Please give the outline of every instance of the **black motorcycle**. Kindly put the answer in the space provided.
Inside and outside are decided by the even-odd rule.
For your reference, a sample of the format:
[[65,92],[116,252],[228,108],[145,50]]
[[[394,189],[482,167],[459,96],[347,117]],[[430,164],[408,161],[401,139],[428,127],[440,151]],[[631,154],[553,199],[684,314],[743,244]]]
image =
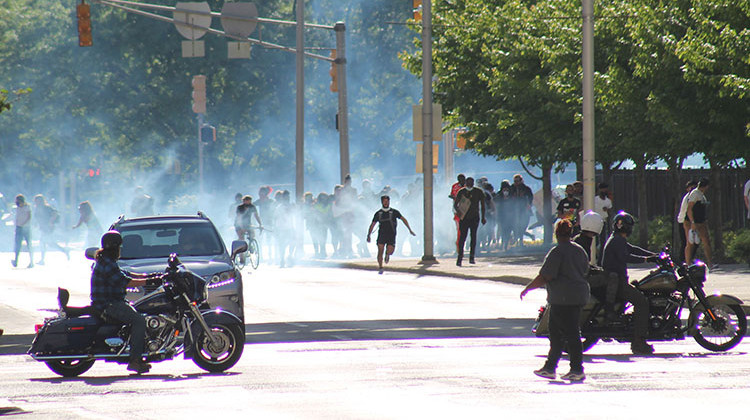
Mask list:
[[[747,318],[741,306],[743,302],[734,296],[722,294],[707,296],[704,291],[707,273],[707,267],[700,262],[690,266],[675,266],[669,254],[669,247],[665,246],[657,261],[658,266],[640,281],[630,283],[648,298],[649,306],[649,330],[646,339],[650,341],[661,341],[682,340],[687,335],[692,336],[700,346],[712,351],[727,351],[740,343],[747,331]],[[632,305],[628,302],[618,302],[615,306],[614,318],[606,313],[605,291],[600,282],[592,282],[591,297],[588,304],[584,306],[581,318],[581,333],[584,351],[588,350],[600,340],[604,341],[631,342],[633,334],[633,322]],[[539,337],[548,337],[549,310],[547,306],[542,306],[532,331]],[[618,281],[614,278],[607,281]],[[683,308],[688,312],[683,314]]]
[[[211,372],[225,371],[235,365],[241,357],[244,345],[244,323],[236,316],[220,309],[210,309],[204,304],[207,298],[206,284],[204,280],[184,267],[175,254],[169,256],[167,270],[156,278],[161,284],[158,288],[135,302],[133,307],[146,318],[145,358],[147,362],[158,362],[172,359],[182,354],[204,370]],[[69,292],[64,289],[58,289],[58,299],[60,306],[58,316],[47,319],[38,329],[28,353],[36,360],[45,362],[52,371],[65,377],[75,377],[89,370],[97,360],[126,364],[129,360],[130,327],[107,318],[92,307],[68,307]]]

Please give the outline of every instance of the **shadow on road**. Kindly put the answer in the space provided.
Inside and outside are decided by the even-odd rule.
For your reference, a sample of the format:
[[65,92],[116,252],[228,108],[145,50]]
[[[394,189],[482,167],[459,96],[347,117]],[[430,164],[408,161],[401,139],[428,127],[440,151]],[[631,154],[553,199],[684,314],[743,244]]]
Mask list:
[[120,381],[145,380],[153,381],[156,380],[164,382],[178,381],[199,379],[208,376],[230,376],[239,375],[239,373],[233,372],[225,372],[217,373],[203,372],[202,373],[179,375],[159,374],[153,374],[145,373],[140,375],[134,374],[130,374],[111,376],[87,377],[88,376],[74,377],[60,377],[56,376],[47,378],[33,378],[29,380],[32,382],[40,382],[56,384],[74,382],[81,382],[93,386],[107,386]]
[[246,324],[246,343],[277,343],[343,341],[382,340],[431,339],[522,337],[533,337],[531,330],[533,319],[494,318],[492,319],[421,319],[375,320],[313,321],[254,324]]
[[[534,321],[530,319],[519,319],[498,318],[494,319],[423,319],[377,320],[311,321],[246,324],[246,344],[312,342],[380,340],[435,339],[514,337],[532,337],[531,328]],[[27,352],[34,337],[34,334],[0,335],[0,355],[19,355]]]

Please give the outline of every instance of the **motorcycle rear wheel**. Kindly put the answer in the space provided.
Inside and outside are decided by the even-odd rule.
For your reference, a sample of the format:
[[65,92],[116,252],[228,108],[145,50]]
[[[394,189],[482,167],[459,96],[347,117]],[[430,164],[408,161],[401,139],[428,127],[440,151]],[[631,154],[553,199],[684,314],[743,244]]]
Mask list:
[[693,337],[700,346],[712,351],[726,351],[734,347],[739,344],[745,335],[747,330],[747,322],[746,315],[743,310],[739,305],[730,305],[723,304],[712,307],[714,313],[717,317],[717,321],[712,321],[706,312],[694,311],[690,316],[693,327]]
[[95,360],[91,359],[61,359],[57,360],[48,360],[44,362],[50,370],[64,377],[76,377],[88,371],[94,364]]
[[218,342],[214,345],[205,333],[201,333],[197,340],[195,352],[193,356],[194,363],[201,368],[209,372],[222,372],[234,366],[241,357],[244,347],[244,329],[238,325],[213,324],[208,325]]

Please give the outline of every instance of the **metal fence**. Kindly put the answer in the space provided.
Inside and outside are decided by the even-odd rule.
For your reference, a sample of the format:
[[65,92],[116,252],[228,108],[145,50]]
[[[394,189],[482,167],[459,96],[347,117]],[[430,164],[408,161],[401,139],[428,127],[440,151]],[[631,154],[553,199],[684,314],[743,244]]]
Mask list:
[[[647,195],[647,220],[660,216],[676,216],[684,191],[685,184],[692,179],[710,178],[710,171],[706,169],[683,169],[680,176],[679,197],[674,186],[669,184],[671,175],[666,169],[647,170],[645,178]],[[736,229],[750,226],[746,217],[743,194],[744,185],[748,179],[747,170],[743,169],[731,169],[720,172],[718,185],[712,183],[706,195],[710,203],[720,196],[721,204],[721,215],[719,220],[724,228]],[[614,210],[624,210],[634,215],[638,215],[638,193],[635,172],[631,170],[619,170],[613,172],[609,182],[613,197]],[[601,172],[597,172],[597,179],[601,179]],[[715,205],[708,208],[719,208]]]

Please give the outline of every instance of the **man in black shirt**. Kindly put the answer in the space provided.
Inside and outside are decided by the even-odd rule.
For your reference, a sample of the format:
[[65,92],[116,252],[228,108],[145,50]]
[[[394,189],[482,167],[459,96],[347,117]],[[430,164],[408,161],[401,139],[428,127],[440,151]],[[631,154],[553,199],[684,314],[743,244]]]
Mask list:
[[611,274],[616,275],[619,285],[618,291],[621,298],[632,303],[634,310],[633,315],[634,331],[631,349],[634,354],[652,354],[655,349],[645,341],[648,331],[649,304],[646,297],[628,282],[627,263],[631,263],[654,261],[658,258],[656,254],[628,243],[627,238],[632,232],[635,221],[632,216],[621,210],[613,219],[613,231],[604,248],[602,259],[602,267],[607,275]]
[[471,232],[470,251],[470,264],[475,264],[475,252],[477,237],[477,231],[480,219],[480,208],[482,225],[486,223],[485,214],[485,193],[479,188],[474,188],[474,179],[471,177],[466,177],[465,187],[459,189],[454,202],[454,208],[460,217],[459,228],[459,240],[457,248],[458,255],[456,265],[461,266],[464,253],[464,247],[469,231]]
[[369,243],[371,239],[371,233],[376,223],[379,223],[379,228],[377,240],[378,251],[377,258],[379,269],[379,274],[383,274],[383,262],[388,263],[390,256],[395,250],[397,222],[400,218],[412,236],[416,236],[411,228],[406,218],[404,218],[398,210],[390,207],[390,197],[384,194],[381,198],[382,208],[375,213],[368,231],[366,240]]
[[566,185],[566,197],[561,200],[558,204],[557,209],[559,219],[563,219],[570,220],[573,226],[575,235],[580,231],[579,212],[582,206],[581,201],[575,198],[575,187],[571,184]]

